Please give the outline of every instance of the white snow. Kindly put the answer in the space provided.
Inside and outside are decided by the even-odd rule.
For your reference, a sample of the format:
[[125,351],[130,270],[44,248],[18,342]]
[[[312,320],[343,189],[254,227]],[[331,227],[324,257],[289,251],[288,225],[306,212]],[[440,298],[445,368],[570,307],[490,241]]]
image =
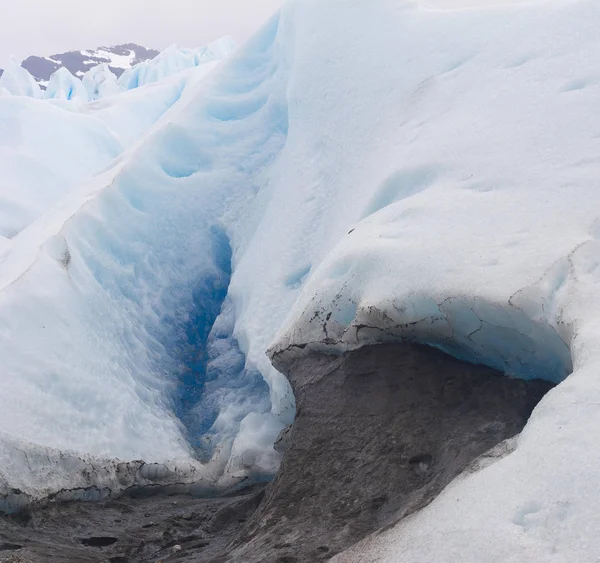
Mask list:
[[[75,189],[11,240],[2,241],[0,272],[0,426],[6,434],[0,460],[8,486],[18,475],[19,488],[36,496],[69,482],[71,469],[49,457],[53,475],[8,463],[15,443],[34,459],[44,447],[102,458],[183,464],[208,480],[227,485],[242,477],[272,473],[280,460],[270,445],[294,413],[289,384],[264,355],[269,346],[279,367],[314,348],[334,353],[368,343],[409,337],[498,368],[515,377],[542,377],[560,383],[539,405],[510,455],[478,472],[462,476],[431,505],[403,523],[339,556],[337,561],[592,561],[600,558],[600,453],[599,449],[600,223],[599,93],[600,7],[594,0],[552,0],[481,7],[455,2],[296,0],[228,61],[173,102],[171,110],[111,167]],[[145,93],[161,86],[163,73],[183,70],[193,54],[168,51],[162,59],[120,82],[126,88],[158,80],[153,85],[86,105],[115,130]],[[198,75],[201,69],[190,69],[168,80]]]
[[[121,55],[104,48],[100,48],[96,50],[83,50],[79,52],[84,56],[98,59],[99,58],[105,60],[106,62],[101,64],[107,64],[113,68],[128,69],[132,67],[132,62],[136,59],[137,55],[134,50],[129,49],[129,54]],[[94,61],[85,61],[85,64],[94,64]]]
[[105,58],[110,61],[109,65],[115,68],[129,69],[132,65],[132,61],[136,58],[136,54],[132,49],[128,55],[118,55],[109,51],[100,49],[94,52],[95,57]]

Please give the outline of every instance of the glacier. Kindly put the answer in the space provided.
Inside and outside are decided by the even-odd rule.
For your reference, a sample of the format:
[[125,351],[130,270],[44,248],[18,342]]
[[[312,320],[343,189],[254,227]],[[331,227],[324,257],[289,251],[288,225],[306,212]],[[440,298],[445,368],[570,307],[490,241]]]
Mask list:
[[28,96],[34,98],[42,98],[42,92],[39,86],[31,74],[18,63],[15,59],[11,57],[6,68],[0,78],[0,88],[5,92],[9,94],[21,96]]
[[224,60],[230,56],[237,48],[236,44],[232,37],[226,36],[210,44],[194,49],[179,48],[175,45],[170,46],[150,61],[140,63],[125,71],[118,79],[118,83],[123,89],[127,90],[155,82],[173,74],[191,68],[216,61]]
[[[476,472],[464,473],[422,511],[338,556],[338,561],[455,561],[592,560],[600,556],[598,508],[598,370],[600,230],[597,145],[600,127],[596,109],[600,82],[593,55],[600,52],[600,8],[593,0],[476,3],[457,0],[359,2],[292,0],[248,43],[219,66],[187,68],[191,82],[158,111],[151,95],[184,79],[153,74],[147,85],[73,109],[26,97],[0,96],[27,113],[39,106],[74,117],[93,117],[98,128],[80,135],[119,139],[146,110],[155,112],[135,139],[106,144],[112,152],[78,176],[46,212],[35,211],[0,245],[0,388],[0,493],[7,508],[19,506],[13,488],[35,500],[60,490],[96,486],[103,495],[143,481],[221,489],[274,475],[281,458],[271,445],[294,417],[294,398],[284,374],[289,364],[314,350],[334,355],[372,343],[410,340],[436,347],[461,359],[485,364],[516,378],[541,378],[558,384],[539,404],[510,454]],[[68,167],[79,153],[74,148],[55,158]],[[139,117],[124,119],[140,103]],[[112,138],[103,126],[122,131]]]
[[78,100],[87,101],[88,97],[88,93],[82,82],[67,69],[63,66],[51,75],[46,88],[45,97],[49,99],[57,98],[67,100]]
[[50,77],[43,92],[32,75],[15,60],[11,58],[8,66],[0,80],[0,91],[6,95],[26,96],[38,99],[55,99],[85,103],[116,95],[122,92],[145,86],[204,65],[206,72],[216,64],[227,59],[238,48],[232,37],[226,36],[209,44],[194,49],[180,48],[175,45],[170,46],[151,60],[139,63],[128,69],[117,79],[106,62],[92,67],[80,78],[64,67],[60,67]]
[[[83,98],[73,95],[67,100],[60,85],[54,90],[51,83],[47,92],[55,93],[57,97],[50,99],[35,99],[28,96],[9,95],[0,97],[0,221],[0,240],[14,237],[94,175],[110,167],[115,160],[142,138],[163,115],[191,89],[205,78],[218,63],[211,63],[170,77],[159,83],[89,103],[84,103]],[[73,94],[78,90],[73,86],[70,90]]]
[[82,76],[81,81],[87,92],[87,100],[92,101],[120,93],[121,89],[117,81],[117,77],[110,69],[108,63],[102,63],[91,68]]

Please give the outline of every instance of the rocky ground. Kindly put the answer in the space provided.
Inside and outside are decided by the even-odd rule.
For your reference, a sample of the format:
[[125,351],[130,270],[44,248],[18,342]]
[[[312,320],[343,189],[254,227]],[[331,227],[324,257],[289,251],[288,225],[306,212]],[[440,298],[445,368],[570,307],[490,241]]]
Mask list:
[[264,496],[264,485],[255,485],[237,496],[212,499],[194,499],[187,496],[168,496],[159,494],[147,497],[125,497],[101,503],[81,503],[51,504],[15,518],[5,518],[0,521],[0,563],[147,563],[180,561],[191,553],[198,554],[195,561],[210,561],[225,551],[226,546],[241,529]]
[[513,380],[489,368],[462,363],[434,349],[413,344],[403,343],[366,347],[339,357],[314,354],[293,364],[288,374],[297,398],[297,418],[286,438],[288,448],[281,469],[273,482],[265,488],[257,484],[237,496],[209,499],[162,496],[123,498],[99,504],[77,503],[44,506],[18,518],[0,520],[0,563],[95,562],[126,563],[167,562],[310,563],[324,561],[378,529],[394,523],[431,502],[449,482],[489,449],[520,432],[538,401],[552,386],[546,382]]

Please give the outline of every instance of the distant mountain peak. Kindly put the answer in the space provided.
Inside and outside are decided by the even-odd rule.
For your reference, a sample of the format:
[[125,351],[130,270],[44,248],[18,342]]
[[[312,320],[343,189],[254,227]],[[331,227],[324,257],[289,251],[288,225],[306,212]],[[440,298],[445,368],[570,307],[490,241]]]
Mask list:
[[52,74],[61,67],[65,67],[75,76],[80,78],[91,68],[103,63],[107,64],[112,72],[118,77],[126,70],[141,62],[152,59],[160,53],[158,50],[152,49],[132,43],[127,43],[109,47],[103,46],[90,50],[70,51],[44,57],[40,56],[31,56],[24,60],[21,64],[35,79],[42,87],[46,86]]

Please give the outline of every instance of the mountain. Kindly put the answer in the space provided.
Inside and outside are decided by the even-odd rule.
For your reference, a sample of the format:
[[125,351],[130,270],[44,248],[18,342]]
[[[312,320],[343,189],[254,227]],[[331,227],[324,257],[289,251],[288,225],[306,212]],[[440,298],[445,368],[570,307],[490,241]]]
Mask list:
[[[175,45],[170,46],[150,60],[143,60],[126,69],[120,68],[118,78],[108,62],[96,63],[99,59],[86,59],[86,66],[95,63],[80,77],[75,75],[65,66],[61,66],[51,74],[49,80],[40,82],[21,64],[11,57],[0,79],[0,94],[32,97],[38,99],[51,99],[74,100],[81,102],[92,101],[124,91],[133,89],[162,80],[174,74],[180,73],[195,67],[204,66],[206,71],[219,62],[228,58],[237,48],[232,37],[226,36],[208,44],[195,48],[180,48]],[[113,58],[112,64],[118,64],[122,67],[137,60],[131,52],[126,61]],[[56,64],[60,60],[57,55]]]
[[93,50],[70,51],[45,57],[41,56],[31,56],[24,60],[21,64],[36,80],[41,85],[45,87],[52,74],[61,67],[65,67],[74,75],[80,78],[91,68],[103,63],[107,63],[111,71],[118,77],[126,70],[141,62],[151,60],[159,54],[158,50],[151,49],[132,43],[108,47],[99,47]]

